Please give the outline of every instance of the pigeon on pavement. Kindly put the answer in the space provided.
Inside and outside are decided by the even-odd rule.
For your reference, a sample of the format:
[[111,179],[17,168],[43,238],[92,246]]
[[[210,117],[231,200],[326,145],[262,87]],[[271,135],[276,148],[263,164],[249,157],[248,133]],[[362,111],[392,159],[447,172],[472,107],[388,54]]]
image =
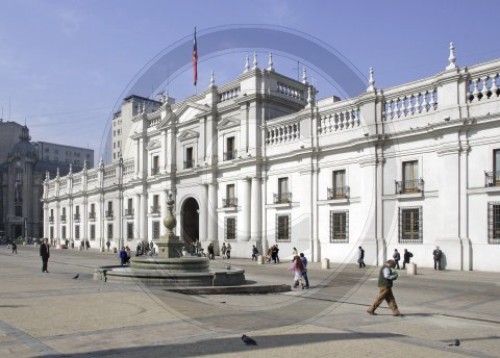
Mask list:
[[75,278],[75,280],[79,278],[79,273],[77,273],[73,278],[74,280]]
[[257,345],[257,342],[253,339],[252,338],[247,336],[243,334],[241,338],[243,342],[247,345]]
[[456,338],[449,344],[447,345],[449,346],[460,346],[460,340]]

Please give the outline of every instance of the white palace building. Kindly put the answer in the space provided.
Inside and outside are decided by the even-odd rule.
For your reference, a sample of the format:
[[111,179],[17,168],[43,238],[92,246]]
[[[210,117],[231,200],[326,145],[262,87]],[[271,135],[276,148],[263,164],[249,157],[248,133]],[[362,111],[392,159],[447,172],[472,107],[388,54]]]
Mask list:
[[262,252],[278,243],[282,259],[291,255],[294,246],[315,262],[325,258],[338,263],[356,263],[358,246],[365,248],[367,264],[379,265],[392,256],[396,248],[402,253],[405,248],[414,254],[412,261],[423,267],[433,267],[432,251],[438,246],[443,250],[446,269],[463,270],[500,271],[500,59],[459,69],[451,46],[447,67],[434,76],[386,89],[376,88],[372,69],[367,91],[345,101],[333,96],[319,100],[315,98],[316,90],[308,83],[305,71],[301,82],[276,73],[270,59],[267,69],[260,69],[254,56],[253,68],[246,64],[244,72],[231,82],[217,87],[212,74],[210,86],[203,92],[176,104],[167,95],[160,102],[133,95],[124,99],[121,109],[113,118],[113,162],[107,166],[102,162],[97,168],[46,179],[44,183],[44,236],[59,242],[88,240],[91,247],[103,250],[109,240],[112,248],[127,245],[133,249],[142,240],[155,241],[167,231],[162,223],[170,194],[175,201],[176,234],[189,245],[199,240],[204,249],[212,242],[217,252],[223,242],[231,243],[233,256],[250,258],[253,244]]

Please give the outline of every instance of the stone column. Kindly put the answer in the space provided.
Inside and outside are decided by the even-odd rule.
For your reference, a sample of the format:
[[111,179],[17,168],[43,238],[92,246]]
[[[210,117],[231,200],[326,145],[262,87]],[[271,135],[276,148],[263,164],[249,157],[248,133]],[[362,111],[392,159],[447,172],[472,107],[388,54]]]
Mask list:
[[250,237],[252,242],[259,246],[262,239],[262,228],[261,224],[262,212],[261,195],[262,197],[261,183],[260,178],[254,177],[251,184],[251,222]]
[[202,188],[202,196],[200,205],[199,222],[199,238],[200,242],[206,241],[208,237],[207,218],[208,220],[208,185],[203,183]]
[[216,183],[209,183],[208,186],[208,193],[207,218],[208,236],[207,238],[209,242],[217,242],[217,226],[218,222],[217,207],[217,192]]
[[141,216],[142,207],[141,204],[141,195],[137,193],[134,208],[134,238],[140,241],[141,239],[141,220],[140,222]]
[[241,194],[241,201],[238,202],[238,205],[242,208],[241,217],[241,222],[238,229],[238,240],[243,241],[248,241],[250,237],[250,225],[251,213],[250,190],[250,178],[247,177],[240,181],[241,188],[239,191]]
[[140,226],[141,230],[140,232],[141,240],[148,240],[148,218],[147,214],[148,210],[148,200],[146,195],[145,194],[141,194],[141,198],[140,219]]

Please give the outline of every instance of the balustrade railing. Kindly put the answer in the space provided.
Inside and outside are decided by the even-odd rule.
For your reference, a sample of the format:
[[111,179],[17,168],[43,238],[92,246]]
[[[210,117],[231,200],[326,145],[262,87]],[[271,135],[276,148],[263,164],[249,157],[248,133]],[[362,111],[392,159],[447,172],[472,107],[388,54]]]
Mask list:
[[302,100],[304,99],[304,91],[301,89],[285,84],[281,82],[277,82],[277,92],[284,95],[294,98]]
[[237,155],[237,151],[235,150],[231,151],[224,152],[223,157],[224,155],[224,161],[231,160],[235,159]]
[[79,213],[75,213],[73,217],[73,218],[75,222],[79,222],[80,220],[80,215]]
[[106,219],[111,220],[109,219],[113,219],[114,215],[113,210],[109,210],[105,212],[105,215]]
[[468,82],[467,91],[467,100],[470,102],[476,102],[487,99],[492,98],[496,98],[500,96],[499,81],[499,71],[497,70],[489,74],[477,76],[473,76]]
[[238,203],[238,202],[237,198],[233,197],[230,197],[226,199],[223,199],[223,207],[225,208],[232,207],[236,207]]
[[273,194],[274,204],[282,204],[291,203],[292,201],[292,193],[290,192],[285,192],[281,193]]
[[500,171],[493,171],[491,172],[485,172],[485,187],[500,186]]
[[150,212],[151,214],[155,214],[159,215],[160,213],[160,206],[156,205],[154,205],[150,207]]
[[184,162],[184,169],[186,169],[193,168],[194,164],[194,160],[187,160],[185,161]]
[[96,212],[89,212],[89,220],[91,221],[95,221],[96,217]]
[[66,221],[66,215],[61,215],[61,218],[60,216],[61,223],[65,223]]
[[236,87],[231,89],[230,89],[223,92],[219,94],[219,101],[222,102],[238,97],[241,91],[240,87]]
[[298,120],[291,122],[286,122],[278,124],[273,124],[272,126],[268,126],[266,134],[266,143],[270,145],[280,144],[297,140],[300,138],[300,124]]
[[327,196],[328,200],[349,198],[349,190],[350,190],[349,186],[341,186],[339,187],[327,188]]
[[438,106],[438,92],[436,88],[429,88],[431,89],[420,90],[416,92],[397,95],[391,98],[387,98],[385,102],[384,119],[389,120],[408,117],[437,110]]
[[359,108],[355,107],[356,108],[350,108],[340,109],[336,111],[332,111],[324,114],[320,114],[317,130],[318,134],[325,134],[353,128],[360,126],[361,123],[360,118],[360,113]]
[[395,181],[395,186],[396,194],[416,193],[423,192],[423,189],[424,183],[423,179],[414,179],[416,180],[411,180]]
[[130,218],[134,216],[134,210],[132,209],[125,209],[125,217],[126,215],[129,219]]

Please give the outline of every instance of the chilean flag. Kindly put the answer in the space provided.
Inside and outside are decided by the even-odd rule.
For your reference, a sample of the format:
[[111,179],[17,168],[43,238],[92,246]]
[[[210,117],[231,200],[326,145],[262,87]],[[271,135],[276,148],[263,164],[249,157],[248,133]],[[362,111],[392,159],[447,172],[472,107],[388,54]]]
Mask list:
[[197,71],[198,57],[197,45],[196,32],[196,26],[194,31],[193,46],[193,52],[192,56],[193,68],[194,84],[196,87],[197,83],[197,75],[198,75]]

